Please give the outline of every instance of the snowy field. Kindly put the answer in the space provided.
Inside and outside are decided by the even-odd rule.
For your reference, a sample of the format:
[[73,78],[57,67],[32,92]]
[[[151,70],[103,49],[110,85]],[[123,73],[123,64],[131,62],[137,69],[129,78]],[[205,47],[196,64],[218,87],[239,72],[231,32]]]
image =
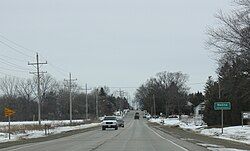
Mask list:
[[[49,120],[45,121],[41,121],[42,126],[43,125],[47,124],[54,125],[62,125],[69,124],[70,122],[70,120]],[[11,125],[38,125],[38,121],[22,121],[18,122],[14,121],[16,122],[11,122]],[[8,124],[8,122],[0,122],[0,127],[5,126],[9,125]],[[73,123],[81,123],[85,121],[82,120],[72,120]]]
[[242,127],[243,126],[239,126],[227,127],[223,129],[223,133],[221,136],[221,128],[216,128],[204,129],[199,132],[204,135],[208,135],[214,137],[224,139],[235,141],[243,143],[250,144],[250,125],[245,125]]
[[[21,129],[23,130],[15,130],[17,131],[11,133],[11,138],[9,141],[9,136],[7,132],[6,132],[8,128],[8,122],[0,122],[0,142],[16,141],[17,140],[35,138],[41,137],[45,137],[48,135],[45,135],[45,130],[40,128],[40,130],[38,129],[37,131],[36,126],[38,126],[38,122],[36,121],[26,121],[24,122],[11,122],[11,128]],[[42,121],[42,126],[43,128],[45,124],[51,126],[51,129],[49,129],[49,134],[56,134],[64,132],[73,130],[82,129],[93,127],[100,125],[100,123],[82,124],[79,123],[83,123],[83,120],[77,120],[71,121],[75,124],[79,124],[81,125],[71,126],[65,126],[71,122],[68,120],[56,120],[54,121]],[[31,128],[27,129],[23,129],[23,127],[35,127],[33,131]]]
[[[56,134],[68,131],[82,129],[93,127],[100,125],[102,123],[98,123],[84,124],[86,121],[82,120],[72,120],[72,123],[77,126],[67,126],[71,123],[70,122],[69,120],[49,120],[45,121],[41,121],[41,126],[39,126],[38,121],[29,121],[11,122],[11,138],[9,141],[8,126],[9,122],[0,122],[0,143],[2,142],[15,141],[24,139],[28,139],[42,137],[46,137],[45,132],[45,125],[50,125],[49,134]],[[113,114],[119,116],[123,117],[127,114],[128,110],[124,110],[122,113],[118,111]],[[99,117],[100,121],[101,120],[105,117]],[[87,121],[89,123],[91,121]]]
[[239,126],[227,127],[224,128],[224,132],[225,133],[221,134],[221,128],[207,128],[207,126],[205,125],[197,125],[195,119],[190,119],[181,121],[177,118],[164,118],[166,119],[160,118],[156,119],[151,119],[148,121],[153,122],[154,122],[168,126],[177,126],[183,129],[193,130],[194,131],[201,134],[217,138],[229,140],[243,143],[250,144],[250,125]]

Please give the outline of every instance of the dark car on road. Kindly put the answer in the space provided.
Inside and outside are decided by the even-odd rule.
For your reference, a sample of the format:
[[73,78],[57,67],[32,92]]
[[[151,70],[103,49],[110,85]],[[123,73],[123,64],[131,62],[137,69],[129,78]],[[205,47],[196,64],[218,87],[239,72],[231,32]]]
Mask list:
[[139,119],[140,116],[138,112],[136,112],[134,116],[134,119]]

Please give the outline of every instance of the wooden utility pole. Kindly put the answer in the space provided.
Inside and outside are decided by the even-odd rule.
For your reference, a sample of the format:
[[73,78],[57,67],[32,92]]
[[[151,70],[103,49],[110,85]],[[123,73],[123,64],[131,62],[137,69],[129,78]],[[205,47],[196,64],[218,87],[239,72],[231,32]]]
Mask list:
[[153,103],[154,115],[156,115],[156,108],[155,99],[155,95],[153,93]]
[[85,110],[86,114],[85,112],[86,116],[86,121],[88,118],[88,95],[87,97],[88,93],[89,92],[87,91],[92,89],[88,89],[88,86],[86,82],[85,86],[85,90],[84,88],[86,94],[85,99],[85,103],[86,105]]
[[46,72],[41,72],[40,69],[40,65],[47,64],[47,60],[46,62],[39,62],[39,56],[37,52],[36,55],[36,62],[34,63],[29,63],[28,61],[28,65],[32,65],[38,70],[35,72],[29,72],[32,74],[36,74],[37,76],[37,90],[38,106],[38,120],[40,126],[41,124],[41,106],[40,108],[41,104],[41,97],[40,82],[41,74],[48,73]]
[[72,79],[71,73],[69,73],[69,79],[64,81],[70,82],[69,83],[69,96],[70,108],[70,112],[69,110],[70,114],[70,123],[72,123],[72,82],[78,80],[76,79]]
[[98,88],[96,91],[95,97],[96,95],[95,100],[96,98],[96,117],[98,120],[99,116],[99,101],[98,92]]
[[125,91],[121,90],[121,88],[119,88],[119,91],[118,89],[120,99],[119,108],[120,112],[123,110],[122,103],[123,98]]

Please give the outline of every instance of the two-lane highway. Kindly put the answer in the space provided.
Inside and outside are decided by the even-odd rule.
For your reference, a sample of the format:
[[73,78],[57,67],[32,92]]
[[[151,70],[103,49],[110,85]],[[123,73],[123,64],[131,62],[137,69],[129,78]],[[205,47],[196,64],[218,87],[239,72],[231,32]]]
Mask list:
[[140,118],[140,120],[134,120],[133,116],[135,112],[129,112],[125,119],[125,127],[117,130],[109,129],[111,130],[102,131],[101,128],[97,130],[90,131],[71,136],[53,140],[49,141],[31,144],[20,145],[2,149],[0,151],[188,151],[188,150],[192,151],[194,150],[205,151],[206,149],[191,143],[180,140],[159,131],[151,128],[147,126],[146,121]]

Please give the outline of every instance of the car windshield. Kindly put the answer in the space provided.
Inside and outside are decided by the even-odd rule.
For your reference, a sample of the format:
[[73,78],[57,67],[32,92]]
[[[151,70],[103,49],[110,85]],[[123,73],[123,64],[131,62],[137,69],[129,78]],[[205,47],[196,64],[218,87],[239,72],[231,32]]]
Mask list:
[[116,117],[105,117],[104,120],[116,120]]

